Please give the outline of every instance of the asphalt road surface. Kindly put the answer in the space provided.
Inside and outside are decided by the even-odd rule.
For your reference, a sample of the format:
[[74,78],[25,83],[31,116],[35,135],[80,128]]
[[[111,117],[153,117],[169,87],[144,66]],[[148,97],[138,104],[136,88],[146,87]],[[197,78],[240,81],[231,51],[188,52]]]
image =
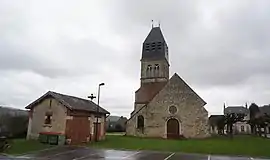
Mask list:
[[11,157],[1,157],[0,155],[0,160],[27,160],[31,159],[36,160],[268,160],[266,159],[255,158],[249,157],[233,157],[221,156],[207,155],[189,154],[169,152],[142,151],[133,151],[113,150],[95,149],[83,147],[63,146],[65,147],[59,147],[51,149],[41,151],[30,154],[23,155]]

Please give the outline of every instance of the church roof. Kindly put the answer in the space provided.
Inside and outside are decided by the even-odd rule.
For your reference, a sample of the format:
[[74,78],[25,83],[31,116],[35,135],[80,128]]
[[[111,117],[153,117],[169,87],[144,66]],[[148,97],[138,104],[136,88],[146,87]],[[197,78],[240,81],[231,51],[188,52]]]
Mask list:
[[159,42],[165,42],[165,40],[161,30],[160,27],[153,27],[148,35],[145,40],[144,43]]
[[139,89],[135,92],[136,95],[135,99],[135,103],[146,103],[150,102],[159,91],[165,86],[167,82],[154,82],[150,83],[143,83]]
[[66,107],[72,110],[78,110],[92,112],[97,112],[97,107],[99,107],[99,113],[108,114],[109,114],[109,112],[103,108],[99,106],[93,102],[89,100],[76,97],[68,95],[66,95],[58,93],[52,91],[48,91],[48,92],[39,98],[35,101],[30,104],[26,107],[24,108],[29,109],[30,109],[36,106],[36,105],[47,97],[49,96],[52,97],[62,104]]
[[181,87],[185,93],[185,94],[189,94],[190,96],[193,94],[195,96],[205,105],[206,103],[188,84],[177,74],[176,73],[168,80],[170,81],[164,82],[148,83],[142,84],[141,88],[136,91],[136,94],[135,103],[142,103],[146,104],[142,107],[139,110],[132,114],[132,115],[129,119],[129,120],[136,115],[137,115],[137,113],[146,107],[148,103],[152,101],[152,99],[167,85],[171,85],[167,83],[177,83],[181,84]]
[[162,59],[166,59],[168,51],[168,48],[163,35],[161,31],[160,27],[153,27],[150,32],[146,38],[143,44],[142,54],[142,58],[143,60],[145,59],[149,60],[150,59],[154,60],[155,59],[159,60]]

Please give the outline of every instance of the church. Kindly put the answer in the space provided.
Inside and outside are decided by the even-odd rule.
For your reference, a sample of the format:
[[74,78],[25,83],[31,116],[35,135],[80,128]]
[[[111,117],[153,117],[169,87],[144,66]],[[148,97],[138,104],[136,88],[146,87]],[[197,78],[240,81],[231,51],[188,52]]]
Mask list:
[[127,122],[126,129],[126,135],[142,137],[149,137],[175,139],[183,137],[188,138],[202,138],[210,136],[208,122],[208,112],[204,107],[207,103],[176,73],[170,77],[169,70],[170,65],[169,62],[168,47],[161,30],[160,26],[156,27],[153,27],[143,43],[141,61],[141,67],[140,88],[135,93],[135,98],[134,109]]

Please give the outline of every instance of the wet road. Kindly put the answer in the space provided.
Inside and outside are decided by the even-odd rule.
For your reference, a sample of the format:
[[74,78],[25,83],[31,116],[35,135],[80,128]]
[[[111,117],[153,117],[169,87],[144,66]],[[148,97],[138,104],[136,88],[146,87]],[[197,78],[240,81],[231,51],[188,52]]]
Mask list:
[[121,160],[119,159],[126,160],[181,160],[268,160],[266,159],[261,159],[249,157],[227,157],[223,156],[205,155],[188,154],[168,152],[143,151],[133,151],[113,150],[93,149],[91,148],[81,147],[63,146],[65,147],[60,147],[52,149],[42,151],[30,154],[22,155],[14,157],[0,157],[1,160],[27,160],[31,159],[36,160]]

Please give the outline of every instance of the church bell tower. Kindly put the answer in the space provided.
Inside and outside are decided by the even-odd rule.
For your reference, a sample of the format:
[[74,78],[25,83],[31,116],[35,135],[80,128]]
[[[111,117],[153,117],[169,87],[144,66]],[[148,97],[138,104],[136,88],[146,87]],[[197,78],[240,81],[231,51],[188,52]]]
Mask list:
[[151,31],[150,32],[146,38],[143,44],[142,50],[141,65],[141,85],[146,83],[157,82],[164,82],[168,81],[169,77],[169,66],[168,51],[168,47],[160,28],[161,27],[152,27]]

